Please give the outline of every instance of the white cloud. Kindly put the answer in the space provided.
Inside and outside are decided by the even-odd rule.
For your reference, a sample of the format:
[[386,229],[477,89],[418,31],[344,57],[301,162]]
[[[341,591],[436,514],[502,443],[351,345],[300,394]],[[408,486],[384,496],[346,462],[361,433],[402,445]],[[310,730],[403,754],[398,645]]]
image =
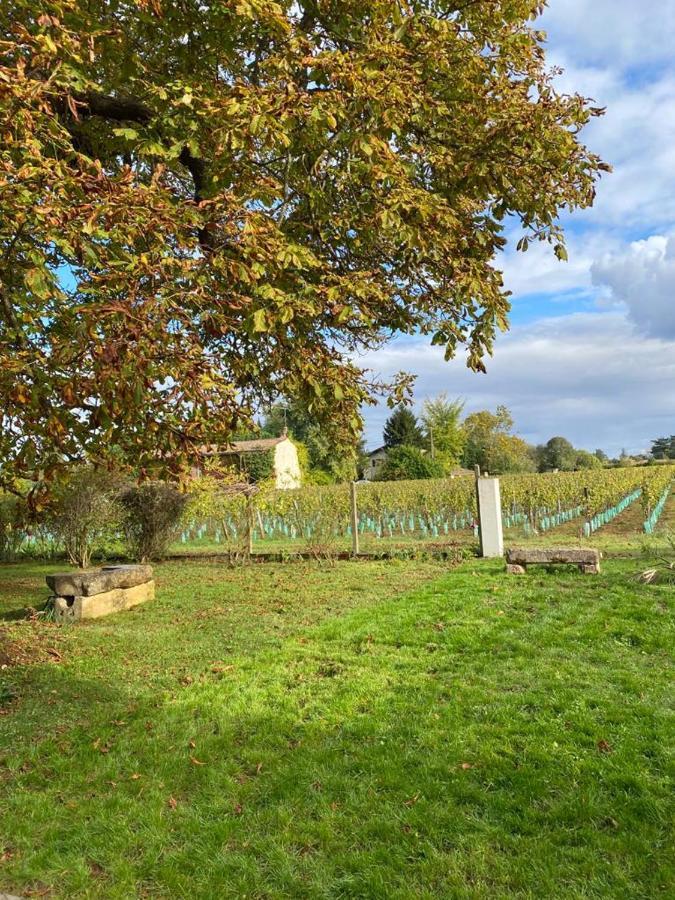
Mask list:
[[[486,376],[470,374],[461,359],[444,364],[441,352],[419,340],[400,340],[367,360],[373,369],[388,375],[402,369],[418,374],[416,401],[443,391],[466,398],[468,411],[505,404],[513,411],[520,434],[534,443],[562,433],[578,446],[612,452],[645,450],[656,436],[673,433],[675,422],[675,122],[675,2],[636,2],[632,0],[552,0],[540,26],[549,31],[548,62],[566,69],[557,81],[561,90],[582,93],[608,109],[605,116],[590,123],[581,139],[615,168],[601,179],[594,208],[562,217],[568,233],[569,264],[558,263],[548,245],[535,245],[525,254],[517,254],[511,244],[497,262],[513,295],[515,310],[519,299],[545,294],[548,302],[537,314],[554,311],[558,298],[582,308],[593,298],[599,303],[596,311],[536,320],[499,339]],[[369,441],[377,445],[388,410],[384,406],[367,413]],[[522,303],[519,315],[521,321],[536,302]]]
[[[512,410],[520,434],[535,444],[560,433],[579,446],[593,450],[600,447],[615,455],[623,448],[634,452],[647,449],[653,437],[672,432],[675,421],[675,341],[640,336],[622,313],[617,311],[606,313],[587,313],[551,318],[515,330],[498,341],[494,358],[488,361],[487,376],[468,372],[461,358],[445,364],[442,352],[420,340],[395,342],[361,362],[386,376],[403,369],[417,373],[416,403],[442,392],[466,398],[468,412],[504,404]],[[368,443],[377,445],[388,410],[384,405],[366,413]]]
[[614,299],[625,304],[629,315],[643,333],[657,337],[675,338],[675,237],[659,236],[632,243],[626,252],[607,254],[592,265],[593,283],[608,287]]
[[568,262],[557,260],[551,245],[546,242],[536,242],[530,246],[527,252],[518,252],[515,248],[518,236],[510,236],[510,243],[504,254],[498,259],[497,264],[504,273],[505,285],[516,298],[534,294],[566,294],[572,292],[591,293],[593,287],[591,269],[595,259],[620,248],[620,241],[600,231],[583,236],[570,232],[567,239]]
[[675,5],[670,0],[641,2],[637,0],[549,0],[549,9],[539,21],[548,32],[551,44],[565,47],[571,58],[590,62],[597,66],[617,66],[628,68],[646,64],[655,65],[672,60],[672,49],[675,44]]

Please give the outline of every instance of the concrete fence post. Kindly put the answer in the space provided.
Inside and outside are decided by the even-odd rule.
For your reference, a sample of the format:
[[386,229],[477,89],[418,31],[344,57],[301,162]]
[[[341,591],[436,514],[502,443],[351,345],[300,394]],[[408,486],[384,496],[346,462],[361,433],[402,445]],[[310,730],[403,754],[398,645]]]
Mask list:
[[478,506],[480,544],[481,556],[485,558],[493,558],[502,557],[504,553],[500,484],[498,478],[478,477],[476,483]]

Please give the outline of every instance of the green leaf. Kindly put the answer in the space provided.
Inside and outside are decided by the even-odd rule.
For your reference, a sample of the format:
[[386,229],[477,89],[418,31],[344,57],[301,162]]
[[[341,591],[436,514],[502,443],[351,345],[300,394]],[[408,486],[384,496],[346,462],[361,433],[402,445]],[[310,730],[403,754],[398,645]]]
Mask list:
[[257,309],[253,315],[253,328],[254,332],[264,332],[268,331],[267,315],[265,309]]

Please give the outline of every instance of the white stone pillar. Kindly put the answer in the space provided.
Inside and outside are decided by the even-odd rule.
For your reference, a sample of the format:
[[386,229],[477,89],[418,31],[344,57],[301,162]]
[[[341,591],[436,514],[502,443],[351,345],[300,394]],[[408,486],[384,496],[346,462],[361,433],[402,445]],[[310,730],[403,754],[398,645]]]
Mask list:
[[479,514],[481,555],[486,558],[502,557],[504,552],[500,489],[499,479],[495,478],[479,477],[477,481],[478,512]]

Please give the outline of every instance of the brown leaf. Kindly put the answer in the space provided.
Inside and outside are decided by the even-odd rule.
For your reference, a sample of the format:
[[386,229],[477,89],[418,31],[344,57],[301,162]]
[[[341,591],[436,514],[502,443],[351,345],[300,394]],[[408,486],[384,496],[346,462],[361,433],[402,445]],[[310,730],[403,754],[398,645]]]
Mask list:
[[607,754],[614,752],[611,746],[606,739],[602,739],[597,742],[597,748],[599,752]]
[[170,796],[168,800],[168,804],[170,808],[170,809],[175,810],[177,807],[177,800],[172,796]]
[[193,765],[198,766],[203,766],[207,764],[205,763],[200,761],[193,756],[190,756],[190,761]]
[[461,765],[461,769],[465,770],[469,770],[475,767],[472,764],[468,762],[463,762]]

